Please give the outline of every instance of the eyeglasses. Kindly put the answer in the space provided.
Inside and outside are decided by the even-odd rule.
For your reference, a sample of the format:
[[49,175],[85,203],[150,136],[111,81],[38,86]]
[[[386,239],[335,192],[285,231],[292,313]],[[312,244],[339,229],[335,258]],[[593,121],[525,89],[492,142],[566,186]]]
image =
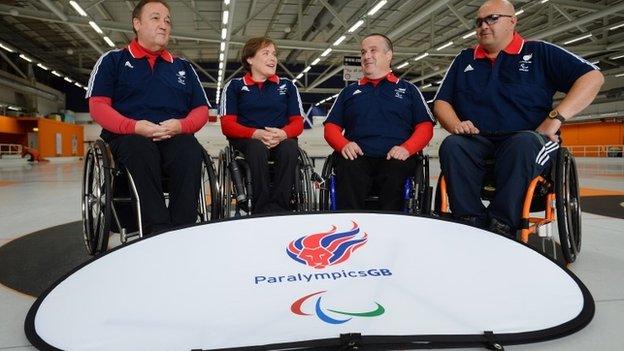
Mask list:
[[484,21],[487,25],[491,25],[496,24],[500,17],[515,17],[512,15],[496,14],[492,14],[482,18],[476,18],[475,22],[476,28],[481,27]]

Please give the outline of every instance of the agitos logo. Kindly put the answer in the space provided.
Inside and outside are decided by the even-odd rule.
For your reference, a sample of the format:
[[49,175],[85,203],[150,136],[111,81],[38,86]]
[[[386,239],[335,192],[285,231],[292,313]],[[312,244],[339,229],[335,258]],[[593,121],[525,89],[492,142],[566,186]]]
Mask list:
[[327,232],[318,233],[305,236],[290,242],[286,250],[288,255],[294,260],[300,263],[319,269],[338,264],[347,260],[354,251],[366,244],[367,240],[367,234],[363,232],[363,236],[356,238],[361,231],[357,223],[353,222],[353,226],[350,231],[336,233],[337,228],[334,226]]
[[[348,322],[354,317],[376,317],[382,315],[385,311],[383,306],[376,302],[375,301],[376,307],[374,310],[362,312],[348,312],[335,309],[327,309],[325,310],[343,316],[349,316],[349,318],[343,319],[332,318],[322,309],[322,296],[318,296],[315,303],[315,307],[314,311],[318,318],[327,323],[332,324],[342,324]],[[304,316],[310,316],[312,313],[306,313],[302,311],[302,307],[305,302],[312,297],[327,292],[325,291],[320,291],[305,296],[295,301],[291,306],[291,310],[294,314]]]

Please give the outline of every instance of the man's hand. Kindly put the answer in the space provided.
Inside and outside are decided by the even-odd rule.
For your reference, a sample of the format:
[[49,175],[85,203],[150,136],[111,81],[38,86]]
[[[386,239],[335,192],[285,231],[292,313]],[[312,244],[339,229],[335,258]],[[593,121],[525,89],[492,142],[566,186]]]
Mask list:
[[269,127],[265,127],[265,130],[272,134],[271,145],[269,148],[271,148],[276,146],[280,143],[287,138],[286,132],[283,130],[279,128]]
[[402,161],[406,160],[410,156],[408,150],[405,148],[401,146],[393,146],[387,155],[387,160],[394,159],[396,159]]
[[254,139],[260,140],[267,148],[271,148],[273,143],[272,138],[273,140],[273,134],[266,130],[262,129],[256,129],[253,134],[252,137]]
[[153,136],[153,141],[158,141],[170,138],[176,135],[181,133],[181,122],[177,119],[169,119],[158,124],[163,128],[162,132],[158,132]]
[[139,120],[135,125],[135,134],[137,134],[151,139],[155,139],[159,135],[165,132],[165,128],[159,125],[146,120]]
[[556,133],[561,126],[560,120],[547,118],[540,124],[536,130],[537,133],[547,136],[552,142],[559,142],[559,137]]
[[341,151],[342,156],[346,159],[353,160],[357,158],[358,156],[363,155],[363,152],[357,143],[353,142],[350,142],[344,146]]
[[462,121],[456,124],[451,128],[451,132],[454,134],[479,134],[479,131],[473,124],[470,120],[465,120],[467,121]]

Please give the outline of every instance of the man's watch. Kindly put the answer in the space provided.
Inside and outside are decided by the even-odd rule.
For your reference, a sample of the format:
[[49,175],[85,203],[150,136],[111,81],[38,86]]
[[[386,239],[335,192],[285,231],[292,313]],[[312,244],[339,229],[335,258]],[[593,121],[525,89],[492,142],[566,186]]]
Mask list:
[[549,112],[548,117],[550,119],[556,119],[560,121],[562,123],[563,123],[567,120],[556,110],[553,110]]

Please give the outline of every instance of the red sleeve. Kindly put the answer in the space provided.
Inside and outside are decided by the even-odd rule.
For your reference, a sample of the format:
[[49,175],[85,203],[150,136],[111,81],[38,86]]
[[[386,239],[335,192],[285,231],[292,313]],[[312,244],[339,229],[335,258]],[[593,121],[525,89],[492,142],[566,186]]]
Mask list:
[[117,134],[133,134],[135,131],[136,120],[126,117],[122,115],[112,107],[112,102],[111,98],[102,96],[93,96],[89,98],[89,108],[90,114],[94,121],[107,130]]
[[324,130],[324,135],[325,139],[332,148],[338,152],[340,152],[343,148],[343,147],[349,143],[349,140],[344,137],[342,133],[343,129],[342,127],[336,124],[330,123],[325,123]]
[[221,117],[221,126],[222,132],[226,137],[231,138],[251,138],[256,129],[255,128],[247,127],[242,125],[237,122],[237,115],[226,115]]
[[428,121],[422,122],[416,125],[414,131],[408,140],[405,141],[401,146],[407,149],[410,155],[413,155],[418,152],[422,150],[428,143],[431,139],[433,135],[433,123]]
[[208,106],[202,105],[204,106],[199,106],[190,111],[188,115],[184,118],[180,119],[182,133],[189,134],[193,134],[200,130],[204,126],[208,120],[209,115],[208,111]]
[[294,138],[301,134],[303,130],[303,117],[300,115],[289,116],[289,123],[281,129],[286,132],[287,138]]

